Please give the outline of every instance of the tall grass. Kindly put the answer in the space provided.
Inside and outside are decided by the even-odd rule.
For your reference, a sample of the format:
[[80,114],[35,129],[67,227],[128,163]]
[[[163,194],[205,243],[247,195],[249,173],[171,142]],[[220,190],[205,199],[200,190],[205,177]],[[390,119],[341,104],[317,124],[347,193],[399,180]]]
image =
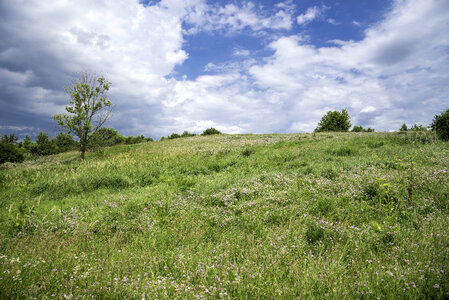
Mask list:
[[5,166],[0,171],[0,294],[2,298],[247,298],[440,298],[449,297],[449,235],[449,144],[426,138],[382,133],[317,134],[223,135],[185,138],[145,144],[115,146],[98,153],[89,153],[85,161],[77,160],[77,153],[67,153],[40,160]]

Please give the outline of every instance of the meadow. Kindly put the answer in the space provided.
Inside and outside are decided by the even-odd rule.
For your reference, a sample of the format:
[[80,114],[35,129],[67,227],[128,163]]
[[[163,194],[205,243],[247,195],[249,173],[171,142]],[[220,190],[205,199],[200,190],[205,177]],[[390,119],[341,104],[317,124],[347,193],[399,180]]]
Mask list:
[[114,146],[87,155],[83,162],[76,151],[43,157],[18,164],[4,164],[0,170],[0,298],[71,299],[173,298],[182,299],[326,299],[436,299],[449,297],[449,143],[435,140],[429,133],[346,133],[231,135],[200,136],[131,145]]

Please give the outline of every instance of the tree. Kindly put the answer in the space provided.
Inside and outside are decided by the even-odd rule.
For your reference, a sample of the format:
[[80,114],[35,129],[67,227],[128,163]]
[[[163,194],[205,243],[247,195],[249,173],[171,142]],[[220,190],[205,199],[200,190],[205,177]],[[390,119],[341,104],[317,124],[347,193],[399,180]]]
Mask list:
[[430,126],[432,130],[436,132],[437,136],[441,139],[447,141],[449,141],[449,109],[447,109],[447,110],[438,115],[435,116]]
[[70,97],[67,101],[71,104],[65,108],[68,114],[60,114],[53,116],[60,126],[68,132],[66,133],[72,133],[79,138],[79,150],[81,154],[81,158],[84,159],[90,137],[99,129],[103,126],[106,121],[110,118],[112,110],[112,104],[107,95],[110,88],[111,83],[103,77],[84,72],[77,78],[71,84],[66,90]]
[[76,149],[77,144],[75,140],[74,141],[73,136],[67,133],[60,132],[53,140],[52,138],[52,143],[56,146],[57,150],[58,153],[65,152]]
[[34,150],[36,152],[32,154],[35,154],[40,156],[43,155],[51,155],[56,153],[56,150],[54,146],[51,142],[48,134],[41,131],[37,136],[36,139],[36,146]]
[[9,136],[5,134],[4,136],[3,134],[1,141],[6,143],[15,144],[16,144],[19,139],[15,134],[10,134]]
[[315,132],[332,131],[340,131],[347,132],[351,126],[350,117],[346,109],[341,110],[343,111],[329,111],[323,116],[321,120],[318,124],[318,126],[315,130]]
[[369,127],[365,129],[364,127],[360,125],[361,126],[355,125],[351,131],[354,132],[372,132],[376,131],[374,129]]
[[204,136],[208,135],[221,134],[221,132],[214,128],[209,128],[204,131],[203,132],[201,135]]
[[89,140],[89,148],[99,148],[112,146],[118,144],[124,143],[126,139],[125,137],[118,133],[115,129],[111,128],[104,127],[99,129],[99,130],[92,134]]
[[399,131],[404,132],[406,132],[408,129],[407,125],[404,123],[403,123],[400,129],[399,130]]

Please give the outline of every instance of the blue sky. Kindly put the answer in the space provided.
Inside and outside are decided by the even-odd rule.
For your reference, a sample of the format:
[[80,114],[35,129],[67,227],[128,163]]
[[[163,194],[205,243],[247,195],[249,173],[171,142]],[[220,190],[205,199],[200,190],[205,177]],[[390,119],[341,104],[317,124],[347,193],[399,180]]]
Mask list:
[[353,124],[373,127],[378,131],[397,130],[402,123],[428,125],[435,114],[449,108],[449,2],[445,0],[358,0],[324,1],[301,0],[293,1],[215,1],[197,0],[125,1],[81,1],[35,1],[27,5],[17,1],[0,1],[0,133],[35,134],[42,130],[55,134],[59,130],[50,116],[64,111],[67,97],[63,90],[75,73],[85,70],[103,74],[112,82],[110,97],[115,105],[114,116],[107,125],[126,135],[143,134],[154,138],[185,130],[199,132],[212,126],[226,133],[311,132],[327,110],[348,109]]

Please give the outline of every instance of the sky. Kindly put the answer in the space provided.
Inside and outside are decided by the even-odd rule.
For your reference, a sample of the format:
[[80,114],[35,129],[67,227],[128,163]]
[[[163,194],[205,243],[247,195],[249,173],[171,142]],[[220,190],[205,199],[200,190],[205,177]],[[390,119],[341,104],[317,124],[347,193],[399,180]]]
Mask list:
[[59,130],[52,116],[63,112],[69,98],[64,89],[79,72],[87,71],[105,76],[112,84],[109,96],[114,105],[114,114],[106,126],[115,128],[124,135],[143,135],[155,138],[186,130],[197,133],[212,127],[226,133],[283,133],[312,132],[323,115],[330,110],[348,109],[352,124],[384,131],[398,130],[402,123],[429,125],[434,117],[449,107],[449,0],[290,0],[280,1],[138,0],[76,0],[0,0],[0,133],[13,133],[22,137],[27,133],[34,136],[41,130],[55,135]]

